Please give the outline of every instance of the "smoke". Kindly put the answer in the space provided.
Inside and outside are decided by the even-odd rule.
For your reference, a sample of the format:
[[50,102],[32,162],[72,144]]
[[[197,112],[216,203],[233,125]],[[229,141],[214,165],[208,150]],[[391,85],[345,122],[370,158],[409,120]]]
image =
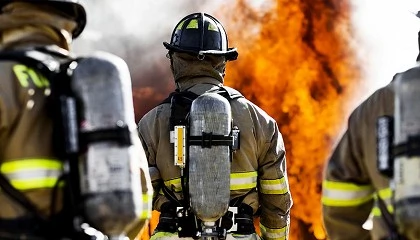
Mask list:
[[124,59],[127,63],[131,74],[134,91],[134,100],[137,119],[166,96],[174,87],[169,65],[169,61],[165,56],[167,51],[161,43],[165,41],[169,42],[174,26],[185,16],[194,12],[205,12],[212,14],[224,4],[222,0],[204,0],[200,1],[190,0],[175,1],[161,0],[90,0],[84,2],[88,16],[88,21],[86,29],[74,44],[75,53],[88,54],[98,50],[110,52]]
[[357,100],[360,101],[377,89],[385,85],[391,81],[394,74],[404,70],[414,65],[416,57],[418,53],[417,38],[417,33],[420,29],[420,20],[415,17],[413,12],[417,12],[420,8],[416,9],[419,3],[409,0],[396,0],[392,1],[372,0],[353,0],[353,20],[358,40],[357,51],[359,60],[364,71],[362,84],[359,88],[363,96]]

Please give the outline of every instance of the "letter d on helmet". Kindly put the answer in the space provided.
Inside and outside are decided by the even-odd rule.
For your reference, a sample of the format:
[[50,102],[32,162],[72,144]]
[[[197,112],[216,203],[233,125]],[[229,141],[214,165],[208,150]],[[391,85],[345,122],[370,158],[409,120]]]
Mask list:
[[83,31],[86,25],[86,13],[85,9],[79,0],[0,0],[0,10],[6,5],[12,2],[25,2],[38,4],[45,4],[49,5],[53,7],[63,14],[64,16],[74,20],[77,22],[77,26],[74,30],[72,34],[73,38],[77,38]]
[[202,56],[205,55],[216,55],[225,56],[228,61],[237,59],[238,55],[236,48],[229,48],[227,35],[223,27],[219,21],[211,15],[204,13],[193,13],[183,18],[176,26],[172,34],[170,43],[164,42],[164,46],[170,51],[179,52],[183,52],[195,54]]

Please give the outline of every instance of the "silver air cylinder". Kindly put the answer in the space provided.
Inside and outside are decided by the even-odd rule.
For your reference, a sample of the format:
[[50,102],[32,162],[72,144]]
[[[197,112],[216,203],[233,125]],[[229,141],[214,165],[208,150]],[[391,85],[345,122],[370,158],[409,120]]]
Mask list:
[[[143,209],[140,169],[147,160],[136,131],[132,95],[130,74],[126,63],[118,57],[108,53],[97,53],[92,56],[80,59],[73,75],[72,87],[82,105],[82,113],[81,134],[91,135],[92,140],[87,142],[85,157],[80,159],[80,172],[81,194],[84,199],[84,209],[85,217],[90,225],[107,235],[113,239],[124,239],[126,229],[139,223],[142,211],[148,209]],[[122,143],[123,134],[129,143]],[[126,129],[125,133],[120,129]]]
[[395,146],[399,145],[406,144],[401,153],[396,155],[394,165],[394,177],[393,181],[394,187],[394,203],[395,219],[400,232],[408,236],[407,232],[417,231],[416,235],[417,239],[420,235],[420,154],[419,150],[420,120],[420,68],[416,67],[398,75],[395,80],[395,109],[394,142]]
[[194,213],[198,218],[205,222],[214,222],[223,216],[228,209],[230,198],[230,157],[231,151],[228,145],[212,145],[212,141],[216,142],[216,136],[230,136],[232,123],[231,108],[229,102],[223,97],[215,93],[205,93],[194,100],[191,106],[190,115],[190,136],[197,136],[202,138],[202,145],[190,145],[189,150],[189,189],[191,200],[191,206]]

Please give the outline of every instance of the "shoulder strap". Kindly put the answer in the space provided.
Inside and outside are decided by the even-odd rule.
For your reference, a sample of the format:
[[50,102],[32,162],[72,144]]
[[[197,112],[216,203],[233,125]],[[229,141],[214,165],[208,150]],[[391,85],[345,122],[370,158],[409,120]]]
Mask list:
[[226,86],[222,86],[215,92],[222,96],[226,98],[227,100],[231,101],[231,100],[244,97],[240,92],[230,87]]
[[[32,49],[0,51],[0,61],[14,61],[19,62],[28,66],[35,68],[48,78],[51,74],[58,73],[60,69],[60,63],[57,58],[69,58],[69,56],[65,56],[64,53],[59,52],[52,49],[42,48],[30,48]],[[55,55],[56,57],[52,56]]]

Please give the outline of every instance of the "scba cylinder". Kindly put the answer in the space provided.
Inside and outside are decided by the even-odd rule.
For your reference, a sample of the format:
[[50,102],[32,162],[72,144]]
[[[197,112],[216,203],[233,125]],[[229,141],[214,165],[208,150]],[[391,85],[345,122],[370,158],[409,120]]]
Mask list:
[[399,150],[395,151],[393,185],[394,183],[394,207],[395,219],[400,232],[404,235],[409,236],[416,236],[416,240],[420,235],[420,140],[420,67],[415,67],[403,73],[397,75],[394,85],[395,89],[394,136],[394,144]]
[[72,88],[80,102],[81,127],[80,125],[81,139],[84,143],[85,153],[80,160],[80,184],[84,217],[90,225],[114,239],[125,235],[127,230],[141,221],[140,217],[143,211],[147,211],[146,206],[142,201],[142,188],[140,180],[146,176],[150,180],[148,172],[140,173],[140,169],[147,169],[147,166],[142,166],[147,162],[145,154],[137,134],[132,99],[131,80],[127,65],[123,60],[113,55],[104,53],[100,53],[84,58],[78,60],[78,64],[73,73]]
[[231,149],[229,145],[229,138],[232,128],[232,120],[230,103],[223,97],[216,93],[205,93],[196,98],[192,103],[190,113],[189,170],[189,189],[191,200],[191,207],[196,216],[204,222],[214,222],[223,216],[228,209],[230,198],[230,181]]

